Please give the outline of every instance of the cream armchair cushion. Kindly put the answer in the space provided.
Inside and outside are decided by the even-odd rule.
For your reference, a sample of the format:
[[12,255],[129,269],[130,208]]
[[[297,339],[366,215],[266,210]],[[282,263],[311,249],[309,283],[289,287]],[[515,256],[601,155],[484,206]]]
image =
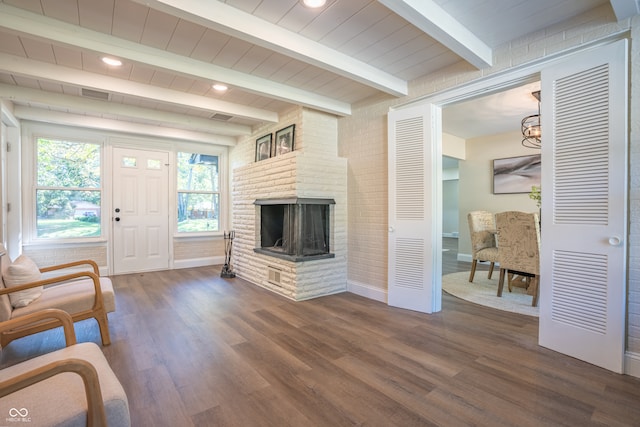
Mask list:
[[[39,272],[54,276],[48,278],[10,287],[6,287],[6,277],[10,276],[9,271],[11,266],[7,261],[4,248],[0,245],[0,310],[0,322],[20,317],[38,311],[49,308],[59,309],[68,312],[74,321],[78,321],[90,318],[94,318],[98,323],[103,345],[110,345],[110,340],[107,313],[115,311],[115,296],[111,280],[107,277],[100,277],[97,264],[91,260],[81,260],[64,264],[40,268]],[[4,347],[14,339],[60,326],[59,322],[50,320],[28,327],[11,330],[0,333],[0,347]],[[13,307],[10,301],[10,295],[32,289],[41,289],[41,295],[26,306]]]
[[0,370],[0,408],[2,408],[2,419],[13,418],[7,425],[55,426],[96,426],[127,427],[131,426],[128,399],[122,386],[109,365],[100,348],[94,343],[76,343],[72,319],[68,314],[60,310],[49,309],[8,321],[0,322],[0,332],[33,323],[54,319],[63,326],[67,347],[19,363]]
[[[1,408],[25,408],[31,421],[28,425],[47,426],[86,426],[87,408],[85,389],[82,378],[74,372],[63,372],[0,399]],[[107,362],[100,348],[94,343],[79,343],[26,361],[13,366],[0,370],[0,382],[41,368],[59,361],[70,360],[79,360],[87,362],[96,369],[108,426],[130,426],[127,397],[120,383]],[[24,423],[14,423],[19,426]]]

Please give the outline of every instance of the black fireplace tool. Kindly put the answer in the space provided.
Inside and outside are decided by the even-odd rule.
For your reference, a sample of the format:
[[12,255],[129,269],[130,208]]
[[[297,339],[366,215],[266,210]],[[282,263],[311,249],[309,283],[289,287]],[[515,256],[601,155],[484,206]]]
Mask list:
[[221,274],[221,278],[232,278],[236,277],[236,275],[232,268],[231,263],[231,256],[233,241],[235,237],[235,232],[233,230],[228,233],[224,231],[225,249],[225,262],[222,269]]

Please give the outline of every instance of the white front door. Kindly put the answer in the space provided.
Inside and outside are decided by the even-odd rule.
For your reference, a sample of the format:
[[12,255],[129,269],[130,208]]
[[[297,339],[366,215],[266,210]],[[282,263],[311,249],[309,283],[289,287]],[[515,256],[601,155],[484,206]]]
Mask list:
[[441,164],[441,156],[432,137],[432,121],[434,116],[438,118],[439,107],[430,104],[390,112],[388,120],[389,126],[388,136],[389,146],[389,208],[388,305],[429,313],[440,311],[441,305],[441,239],[435,239],[441,218],[433,206],[440,206],[441,202],[437,198],[441,196],[434,183],[439,181],[438,171]]
[[112,206],[113,232],[113,258],[114,274],[165,269],[169,269],[169,255],[168,174],[168,152],[162,152],[120,148],[114,148],[113,167],[113,202]]
[[627,93],[628,87],[627,64],[627,41],[623,40],[610,45],[579,53],[542,71],[541,87],[542,123],[542,245],[539,344],[616,372],[623,372],[625,333],[627,173]]

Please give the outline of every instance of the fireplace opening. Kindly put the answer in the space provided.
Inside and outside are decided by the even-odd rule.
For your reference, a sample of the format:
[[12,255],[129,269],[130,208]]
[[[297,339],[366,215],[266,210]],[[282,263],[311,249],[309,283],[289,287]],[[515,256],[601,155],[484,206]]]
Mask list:
[[256,252],[296,262],[317,259],[335,257],[330,251],[330,220],[331,210],[330,205],[335,204],[334,199],[291,198],[293,199],[259,199],[254,202],[258,207],[259,211],[260,225],[259,229],[261,246],[254,249]]

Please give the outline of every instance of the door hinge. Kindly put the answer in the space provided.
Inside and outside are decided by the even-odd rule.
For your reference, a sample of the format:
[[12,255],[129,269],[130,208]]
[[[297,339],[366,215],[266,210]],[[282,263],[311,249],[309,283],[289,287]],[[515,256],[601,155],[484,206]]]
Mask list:
[[7,203],[7,212],[10,212],[11,210],[11,204],[9,203]]
[[6,151],[9,152],[11,151],[11,143],[9,142],[7,142],[7,147]]

